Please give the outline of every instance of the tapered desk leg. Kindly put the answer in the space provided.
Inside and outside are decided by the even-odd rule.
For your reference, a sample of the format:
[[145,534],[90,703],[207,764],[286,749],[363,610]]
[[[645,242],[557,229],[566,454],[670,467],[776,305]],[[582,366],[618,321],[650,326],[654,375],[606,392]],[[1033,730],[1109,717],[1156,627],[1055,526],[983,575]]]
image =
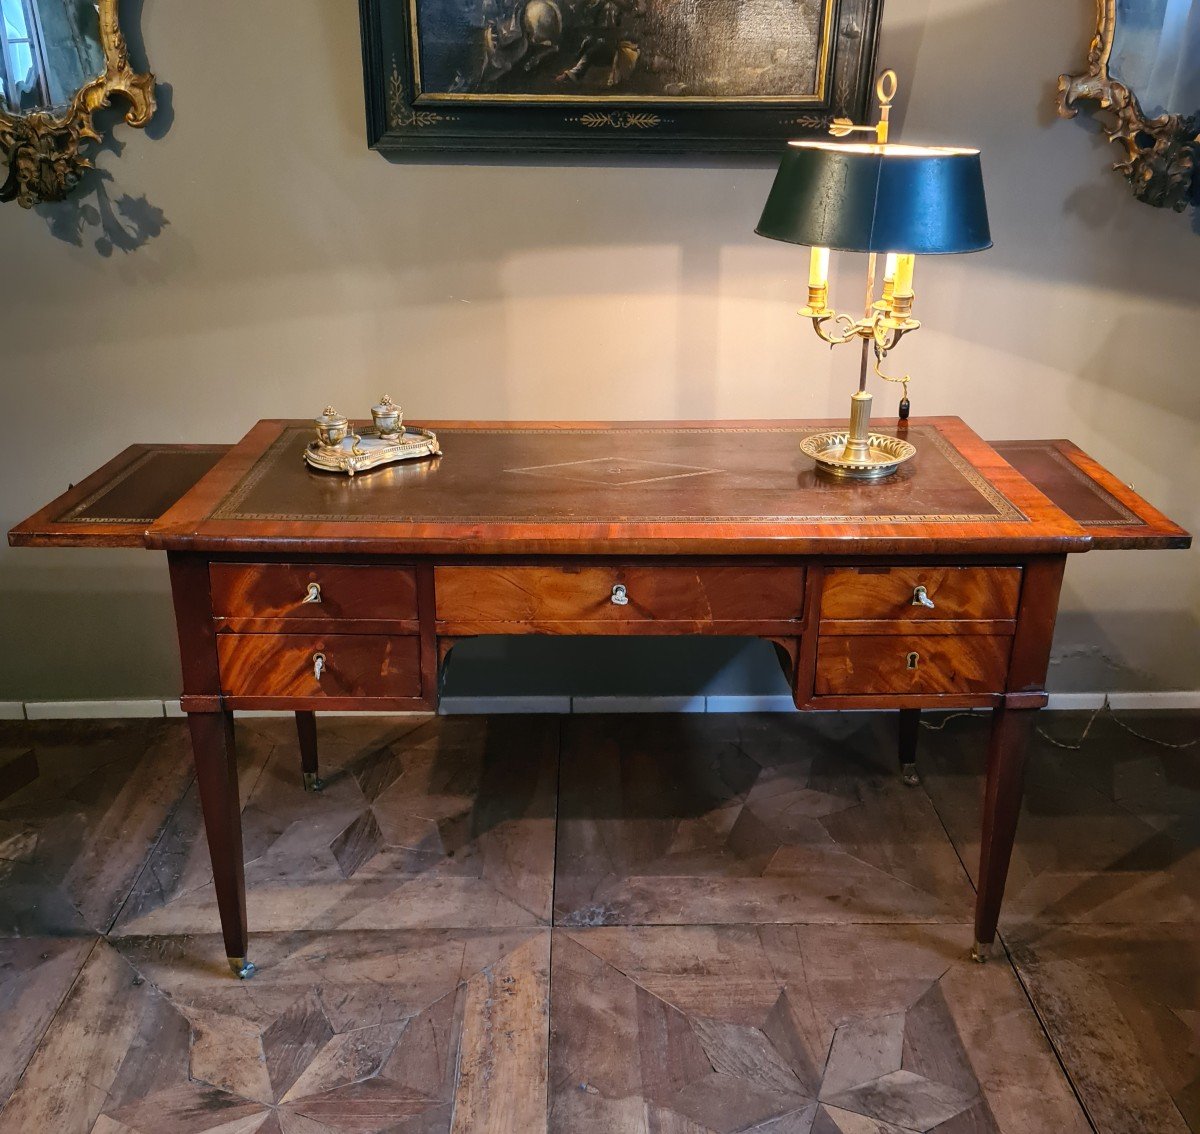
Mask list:
[[255,966],[247,960],[248,937],[241,819],[232,712],[190,713],[188,719],[205,828],[213,871],[215,888],[227,957],[234,973],[244,979],[252,975]]
[[1036,711],[999,708],[994,709],[989,744],[975,926],[975,941],[972,952],[974,959],[981,962],[986,959],[994,942],[1020,809],[1030,734]]
[[920,782],[916,764],[916,754],[920,722],[920,709],[900,709],[899,714],[898,732],[900,769],[903,781],[907,786],[918,786]]
[[311,711],[297,711],[295,715],[301,758],[301,766],[304,789],[308,791],[319,791],[324,786],[318,775],[318,751],[315,713]]

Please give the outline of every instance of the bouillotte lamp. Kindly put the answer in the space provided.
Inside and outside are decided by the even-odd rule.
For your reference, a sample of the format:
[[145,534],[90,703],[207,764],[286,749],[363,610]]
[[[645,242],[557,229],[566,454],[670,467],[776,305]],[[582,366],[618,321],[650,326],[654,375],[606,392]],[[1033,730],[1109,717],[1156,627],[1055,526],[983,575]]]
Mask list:
[[[878,81],[880,116],[877,126],[861,126],[836,118],[830,132],[842,138],[855,130],[875,133],[874,143],[791,141],[778,170],[756,231],[761,236],[811,247],[808,304],[799,313],[811,319],[818,337],[833,345],[861,340],[862,356],[858,391],[851,398],[850,429],[809,436],[801,446],[827,472],[844,477],[871,479],[891,474],[917,451],[908,440],[869,432],[872,396],[866,389],[870,353],[875,355],[874,371],[879,377],[904,384],[900,417],[908,417],[907,378],[884,375],[880,365],[903,336],[921,326],[912,316],[914,256],[978,251],[991,246],[979,155],[975,149],[899,145],[888,143],[888,119],[896,88],[895,72],[885,71]],[[869,253],[864,316],[860,320],[835,311],[828,306],[828,265],[830,249]],[[876,297],[877,254],[886,255],[881,298]]]

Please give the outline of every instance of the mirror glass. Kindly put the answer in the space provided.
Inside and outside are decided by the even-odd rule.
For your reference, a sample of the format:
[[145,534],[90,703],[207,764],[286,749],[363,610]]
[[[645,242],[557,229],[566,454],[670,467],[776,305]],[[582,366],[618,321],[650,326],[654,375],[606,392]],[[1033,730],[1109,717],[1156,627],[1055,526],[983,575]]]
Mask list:
[[0,0],[0,98],[12,112],[66,108],[84,84],[105,72],[105,58],[101,41],[98,5],[94,0]]
[[1200,0],[1118,0],[1109,74],[1135,94],[1144,115],[1151,118],[1166,114],[1190,115],[1200,111]]

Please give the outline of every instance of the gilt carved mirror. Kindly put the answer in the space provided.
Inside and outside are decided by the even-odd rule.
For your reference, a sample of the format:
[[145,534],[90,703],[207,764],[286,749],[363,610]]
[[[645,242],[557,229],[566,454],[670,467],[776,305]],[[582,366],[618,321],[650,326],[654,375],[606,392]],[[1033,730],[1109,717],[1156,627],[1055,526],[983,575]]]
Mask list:
[[1063,117],[1074,117],[1079,101],[1097,102],[1108,138],[1123,149],[1123,156],[1113,167],[1127,177],[1136,197],[1149,204],[1181,211],[1196,198],[1200,174],[1200,0],[1097,0],[1097,30],[1089,52],[1086,72],[1060,76],[1058,102]]
[[7,163],[7,174],[0,188],[0,201],[16,201],[24,207],[65,198],[92,164],[81,148],[89,141],[101,141],[94,119],[97,112],[110,104],[113,95],[121,95],[129,103],[124,120],[132,126],[144,127],[155,113],[154,75],[136,73],[130,66],[126,41],[120,26],[117,0],[0,0],[0,148]]

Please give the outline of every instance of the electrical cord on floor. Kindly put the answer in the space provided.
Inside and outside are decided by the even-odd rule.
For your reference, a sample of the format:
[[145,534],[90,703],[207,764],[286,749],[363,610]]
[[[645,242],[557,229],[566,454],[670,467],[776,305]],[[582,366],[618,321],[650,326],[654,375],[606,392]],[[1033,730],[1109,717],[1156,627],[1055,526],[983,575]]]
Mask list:
[[[1059,740],[1051,736],[1040,726],[1036,728],[1037,733],[1050,744],[1061,749],[1076,751],[1081,749],[1087,738],[1094,723],[1102,714],[1132,736],[1162,748],[1174,750],[1185,750],[1200,744],[1200,737],[1181,743],[1171,742],[1152,737],[1138,731],[1117,717],[1106,696],[1102,704],[1092,711],[1078,740],[1072,743]],[[922,726],[932,731],[941,731],[949,723],[955,719],[974,716],[973,712],[957,712],[948,715],[936,724],[922,721]]]
[[1137,738],[1162,748],[1176,750],[1190,749],[1200,743],[1200,738],[1180,743],[1171,742],[1152,737],[1138,731],[1117,717],[1106,696],[1101,706],[1093,710],[1082,733],[1076,743],[1069,743],[1057,740],[1040,728],[1036,729],[1040,735],[1056,747],[1075,751],[1082,747],[1094,722],[1102,714],[1119,726],[1123,730]]
[[972,711],[963,711],[949,714],[936,724],[923,720],[921,722],[922,727],[931,731],[942,731],[951,721],[962,718],[972,717],[977,714]]

